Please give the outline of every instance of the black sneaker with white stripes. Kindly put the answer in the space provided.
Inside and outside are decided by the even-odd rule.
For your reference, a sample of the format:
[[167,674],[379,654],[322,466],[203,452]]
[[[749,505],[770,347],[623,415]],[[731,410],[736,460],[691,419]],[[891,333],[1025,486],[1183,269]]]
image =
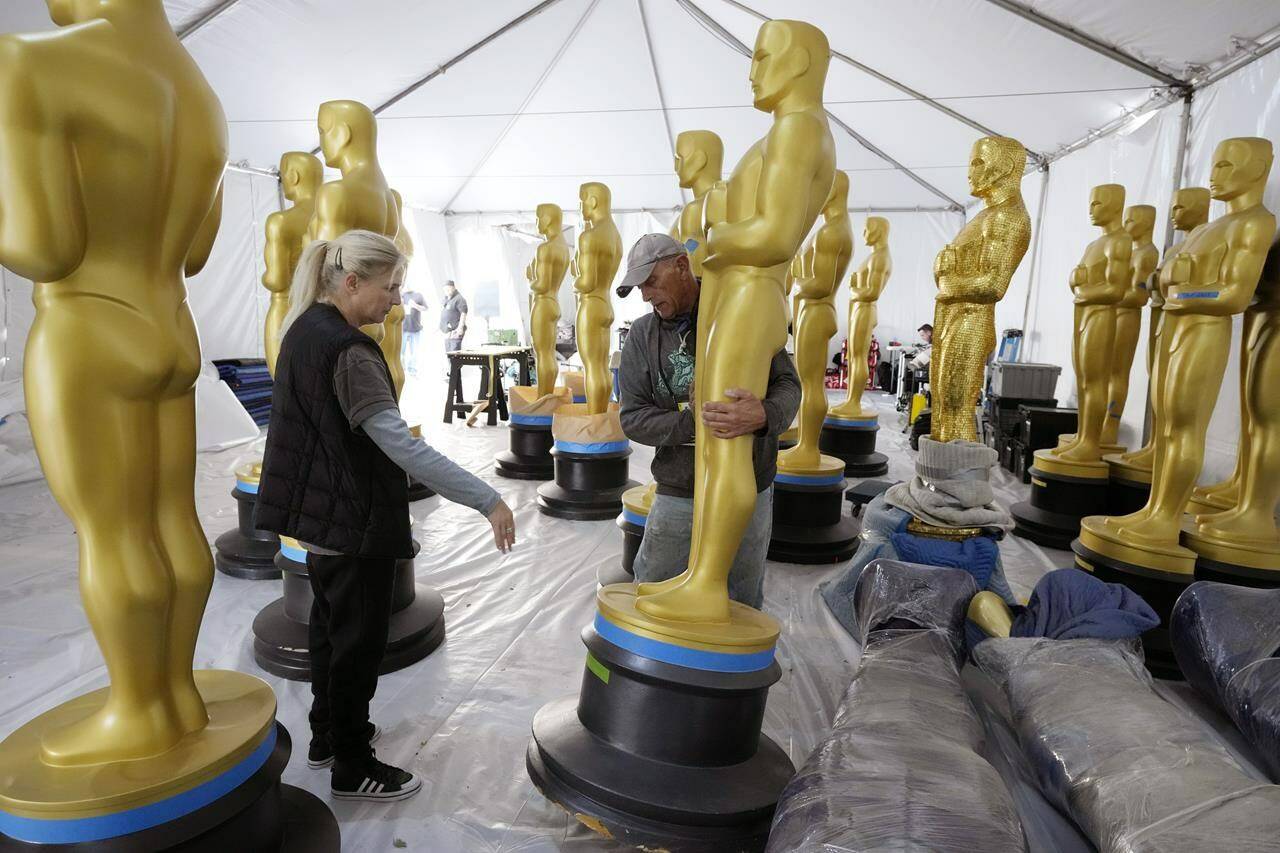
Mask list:
[[[331,766],[334,761],[334,754],[331,743],[327,739],[322,743],[318,743],[313,740],[308,752],[308,766],[312,768],[323,768]],[[379,726],[370,722],[369,727],[370,734],[368,742],[371,746],[380,738],[383,732]]]
[[350,765],[335,763],[331,776],[331,793],[334,798],[348,800],[391,801],[406,799],[417,793],[422,788],[422,781],[416,775],[370,758],[366,762]]

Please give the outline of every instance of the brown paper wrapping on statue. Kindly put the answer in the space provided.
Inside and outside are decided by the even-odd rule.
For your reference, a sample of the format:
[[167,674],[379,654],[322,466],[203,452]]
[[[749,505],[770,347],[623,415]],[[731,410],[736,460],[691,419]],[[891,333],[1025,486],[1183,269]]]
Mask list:
[[511,414],[538,416],[550,416],[561,406],[573,402],[569,388],[556,387],[551,394],[538,397],[537,388],[532,386],[513,386],[509,388],[508,405]]
[[556,409],[553,417],[552,430],[553,438],[557,441],[584,444],[615,442],[627,440],[621,426],[618,404],[610,402],[606,412],[596,415],[587,415],[587,405],[583,403],[571,403],[565,404]]
[[585,374],[580,371],[561,371],[561,375],[564,385],[571,393],[573,399],[583,399],[586,395]]

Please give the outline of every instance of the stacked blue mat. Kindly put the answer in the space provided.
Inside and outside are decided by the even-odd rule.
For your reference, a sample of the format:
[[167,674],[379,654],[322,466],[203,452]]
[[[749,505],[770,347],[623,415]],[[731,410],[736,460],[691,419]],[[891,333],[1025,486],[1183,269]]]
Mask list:
[[221,380],[226,382],[245,409],[259,426],[266,426],[270,416],[272,396],[272,379],[264,359],[225,359],[214,361]]

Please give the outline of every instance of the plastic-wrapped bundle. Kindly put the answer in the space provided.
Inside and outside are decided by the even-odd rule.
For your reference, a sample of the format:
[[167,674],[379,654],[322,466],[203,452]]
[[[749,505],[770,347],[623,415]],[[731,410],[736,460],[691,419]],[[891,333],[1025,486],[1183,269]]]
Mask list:
[[985,641],[973,652],[979,666],[1003,688],[1009,702],[1012,724],[1043,793],[1078,824],[1103,853],[1200,853],[1226,848],[1235,853],[1272,853],[1280,848],[1280,787],[1252,777],[1200,723],[1156,694],[1134,641],[1009,638]]
[[803,851],[941,850],[992,853],[1026,850],[1021,826],[1011,799],[997,772],[980,756],[984,730],[960,683],[961,639],[966,605],[978,588],[967,572],[879,560],[866,566],[855,592],[858,624],[865,648],[859,668],[842,701],[832,730],[783,792],[767,848],[772,853]]
[[1200,692],[1222,707],[1263,759],[1273,780],[1280,781],[1280,618],[1280,589],[1255,589],[1208,582],[1195,582],[1180,596],[1170,619],[1175,656],[1186,678]]

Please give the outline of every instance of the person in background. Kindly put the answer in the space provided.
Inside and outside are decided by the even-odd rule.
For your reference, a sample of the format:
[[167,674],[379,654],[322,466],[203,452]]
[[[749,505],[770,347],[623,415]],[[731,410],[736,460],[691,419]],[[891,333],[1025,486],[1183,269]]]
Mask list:
[[445,353],[456,352],[462,349],[462,342],[466,332],[466,327],[468,307],[466,301],[458,291],[454,282],[450,280],[444,284],[445,297],[441,311],[440,324],[440,329],[445,335]]
[[913,369],[920,369],[927,368],[930,362],[933,336],[933,328],[931,324],[925,323],[917,329],[923,342],[910,354],[908,366]]
[[353,230],[333,240],[312,242],[303,252],[293,279],[274,380],[272,405],[254,527],[297,539],[307,551],[307,566],[313,597],[309,633],[312,689],[310,767],[331,767],[330,787],[334,798],[382,801],[408,798],[423,785],[414,774],[378,761],[371,744],[381,732],[368,718],[388,635],[396,561],[413,556],[408,503],[408,474],[445,497],[486,515],[498,549],[506,553],[516,541],[512,512],[494,489],[412,435],[398,409],[391,374],[380,348],[359,327],[382,323],[399,298],[406,260],[389,239],[369,231]]
[[417,376],[418,371],[419,344],[423,326],[423,317],[427,308],[427,303],[423,295],[417,291],[405,291],[402,297],[405,313],[403,332],[402,362],[407,373]]

